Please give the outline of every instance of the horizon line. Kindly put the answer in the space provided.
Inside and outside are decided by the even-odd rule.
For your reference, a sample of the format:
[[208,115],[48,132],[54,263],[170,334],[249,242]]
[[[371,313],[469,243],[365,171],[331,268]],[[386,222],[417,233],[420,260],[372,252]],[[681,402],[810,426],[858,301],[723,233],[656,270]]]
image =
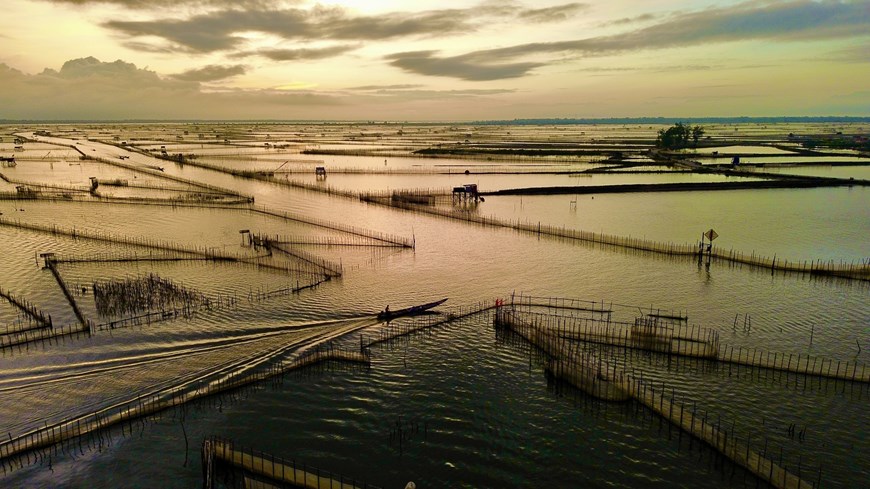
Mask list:
[[1,125],[18,124],[124,123],[227,123],[296,124],[356,124],[379,125],[404,124],[451,124],[462,125],[485,124],[586,124],[609,123],[663,123],[690,122],[761,122],[776,123],[799,122],[870,122],[870,116],[849,116],[827,115],[825,116],[700,116],[684,117],[662,116],[612,117],[529,117],[508,119],[458,120],[383,120],[361,119],[203,119],[196,118],[158,119],[141,118],[121,119],[0,119]]

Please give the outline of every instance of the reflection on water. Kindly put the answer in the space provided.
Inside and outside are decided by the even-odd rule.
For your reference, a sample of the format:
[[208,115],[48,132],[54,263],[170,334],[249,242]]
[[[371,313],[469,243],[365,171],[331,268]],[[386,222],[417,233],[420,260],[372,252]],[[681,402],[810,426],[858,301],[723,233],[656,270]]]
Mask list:
[[490,197],[477,209],[478,213],[515,221],[547,224],[623,236],[641,237],[664,242],[695,243],[703,232],[713,227],[719,235],[714,245],[722,249],[732,249],[792,260],[808,260],[861,261],[870,255],[870,243],[862,237],[870,226],[870,191],[865,187],[850,188],[783,190],[739,190],[708,192],[671,192],[651,194],[612,194],[572,196],[556,196]]
[[[466,175],[458,172],[452,175],[382,175],[329,174],[326,183],[333,188],[358,192],[406,189],[428,189],[441,193],[449,193],[453,186],[476,183],[482,192],[490,192],[507,189],[535,187],[570,187],[651,183],[687,183],[728,181],[728,177],[721,175],[702,175],[676,172],[659,174],[589,174],[577,173],[556,175],[548,174],[512,174],[508,175],[472,174]],[[292,180],[310,184],[317,183],[312,171],[310,176],[291,176]]]
[[[298,244],[293,247],[342,264],[345,275],[299,294],[262,295],[293,286],[302,275],[278,273],[252,265],[211,262],[111,262],[65,263],[58,268],[88,317],[96,316],[96,304],[87,286],[96,281],[134,278],[153,273],[204,296],[239,299],[233,306],[200,311],[188,317],[116,329],[4,354],[0,377],[0,432],[15,434],[198,375],[242,358],[250,358],[316,331],[338,328],[327,321],[374,314],[389,303],[393,309],[447,297],[450,305],[467,305],[520,292],[686,311],[690,323],[718,329],[725,344],[869,363],[866,326],[870,323],[868,284],[784,274],[714,262],[708,267],[694,261],[541,238],[504,229],[482,227],[168,163],[164,172],[255,195],[257,205],[413,238],[416,249]],[[207,435],[228,436],[243,444],[390,487],[414,480],[421,487],[537,487],[544,485],[647,487],[730,487],[756,484],[753,478],[718,461],[635,405],[599,404],[571,389],[548,384],[535,354],[497,338],[485,315],[375,350],[371,371],[345,370],[288,375],[281,384],[190,406],[181,430],[180,411],[172,411],[99,450],[57,455],[51,469],[33,467],[15,471],[2,482],[10,487],[131,487],[142,486],[189,487],[200,484],[198,444]],[[475,210],[482,215],[675,242],[694,242],[702,230],[716,228],[719,246],[797,259],[861,260],[870,255],[865,233],[870,227],[870,193],[858,187],[839,189],[703,192],[583,196],[571,207],[572,196],[489,198]],[[730,421],[739,432],[768,437],[787,458],[815,468],[821,463],[824,486],[852,487],[869,477],[867,387],[817,382],[797,376],[771,375],[636,354],[633,361],[698,407]],[[239,230],[309,239],[341,236],[338,232],[243,210],[62,202],[2,201],[3,218],[165,241],[230,254],[251,253]],[[35,303],[62,325],[76,320],[53,276],[39,265],[39,252],[87,256],[145,253],[132,247],[0,227],[0,236],[8,245],[0,264],[0,286]],[[467,180],[466,176],[328,176],[330,183],[356,189],[377,188],[372,178],[405,186],[437,186]],[[493,186],[531,186],[570,181],[568,176],[479,176]],[[575,180],[629,182],[696,178],[683,175],[606,175]],[[408,426],[415,435],[396,444],[395,426]],[[790,424],[800,425],[808,435],[800,440],[787,436]],[[69,166],[48,181],[72,180]],[[186,434],[191,464],[184,466]],[[13,311],[4,308],[0,319],[12,319]],[[605,129],[625,135],[636,130]]]
[[[195,441],[215,433],[263,450],[341,472],[383,487],[400,487],[409,480],[428,487],[534,487],[571,481],[585,487],[612,484],[622,487],[739,487],[755,485],[753,478],[632,404],[598,403],[571,388],[549,383],[537,358],[527,348],[498,339],[486,316],[453,324],[425,335],[375,348],[371,370],[308,371],[288,375],[279,385],[269,384],[236,397],[205,401],[189,407],[183,422],[188,436]],[[862,408],[868,392],[802,386],[786,380],[705,368],[691,361],[684,365],[672,364],[667,368],[647,368],[666,376],[679,395],[717,413],[726,423],[771,439],[771,451],[784,447],[786,456],[802,452],[805,475],[823,462],[826,485],[848,487],[848,480],[860,480],[868,468],[859,454],[870,447],[860,425],[867,420]],[[199,483],[199,471],[185,468],[180,412],[164,414],[154,425],[116,439],[116,447],[107,453],[88,453],[87,462],[60,457],[54,464],[55,475],[70,476],[73,487],[85,487],[85,482],[104,487],[161,479],[164,487],[189,487]],[[15,474],[11,482],[22,480],[46,487],[51,484],[44,471],[30,469]],[[819,402],[831,403],[844,413],[842,419],[820,418],[810,415]],[[810,432],[803,440],[789,439],[786,428],[793,423]],[[771,417],[757,397],[788,406]],[[853,463],[829,455],[844,453],[854,456]],[[189,457],[196,461],[196,443]]]

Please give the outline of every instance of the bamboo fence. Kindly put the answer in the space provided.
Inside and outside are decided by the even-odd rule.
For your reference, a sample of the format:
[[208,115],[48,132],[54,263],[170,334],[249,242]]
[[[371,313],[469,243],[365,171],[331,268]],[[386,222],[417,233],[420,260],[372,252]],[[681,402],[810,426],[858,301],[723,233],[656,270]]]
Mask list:
[[[198,378],[174,387],[162,389],[121,402],[74,418],[38,428],[15,437],[9,434],[9,440],[0,442],[0,464],[5,472],[23,466],[22,456],[30,463],[38,461],[41,452],[68,441],[85,437],[98,437],[102,448],[102,436],[98,433],[114,425],[155,414],[201,398],[212,396],[261,382],[300,368],[307,367],[323,361],[346,361],[370,364],[370,356],[365,352],[342,349],[327,345],[319,348],[311,348],[289,361],[281,361],[255,371],[246,372],[247,361],[241,360],[225,367],[229,373],[214,380]],[[288,347],[280,347],[276,352],[283,352]]]
[[751,442],[751,435],[742,439],[738,437],[732,425],[732,429],[723,428],[719,418],[714,424],[706,414],[699,416],[694,403],[690,411],[685,403],[676,401],[674,395],[669,398],[664,394],[669,390],[663,383],[659,386],[644,381],[641,373],[620,369],[603,361],[593,353],[588,351],[581,352],[575,348],[555,329],[511,320],[503,316],[511,314],[508,306],[502,306],[496,310],[495,323],[507,327],[552,357],[547,361],[547,371],[596,398],[609,401],[622,401],[633,399],[699,440],[710,446],[737,465],[741,466],[774,487],[784,489],[807,489],[817,487],[821,478],[821,467],[819,467],[816,480],[812,481],[802,476],[800,461],[796,474],[789,471],[780,458],[779,464],[768,456],[766,440],[764,453],[759,453]]
[[[209,437],[204,440],[202,445],[203,489],[214,489],[217,477],[216,470],[225,468],[241,470],[244,474],[245,487],[256,487],[257,479],[263,479],[265,483],[262,487],[283,487],[288,484],[294,487],[310,489],[379,489],[378,487],[340,474],[279,457],[249,448],[236,445],[233,441],[217,437]],[[248,476],[255,476],[253,480]]]

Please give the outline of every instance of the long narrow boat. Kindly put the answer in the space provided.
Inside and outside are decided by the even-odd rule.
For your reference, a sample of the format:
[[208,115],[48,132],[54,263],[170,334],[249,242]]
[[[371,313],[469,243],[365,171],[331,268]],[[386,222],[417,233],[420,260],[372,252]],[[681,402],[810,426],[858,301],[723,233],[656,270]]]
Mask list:
[[422,313],[439,305],[447,301],[449,299],[445,298],[440,300],[428,303],[397,310],[390,310],[388,308],[378,313],[377,318],[383,320],[389,320],[397,317],[414,315]]

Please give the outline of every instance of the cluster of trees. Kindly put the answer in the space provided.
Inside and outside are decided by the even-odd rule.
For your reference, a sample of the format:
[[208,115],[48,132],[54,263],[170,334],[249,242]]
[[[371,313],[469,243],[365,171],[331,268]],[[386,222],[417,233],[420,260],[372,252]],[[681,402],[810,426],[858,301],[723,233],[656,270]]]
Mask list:
[[656,142],[656,146],[661,148],[670,149],[679,149],[689,147],[690,140],[694,146],[697,146],[698,141],[703,135],[705,131],[703,127],[698,125],[692,126],[679,122],[669,128],[660,130]]
[[822,136],[808,137],[802,140],[801,145],[808,149],[824,148],[837,149],[848,149],[866,152],[870,152],[870,138],[860,136],[846,137],[839,135],[836,137],[826,137]]

